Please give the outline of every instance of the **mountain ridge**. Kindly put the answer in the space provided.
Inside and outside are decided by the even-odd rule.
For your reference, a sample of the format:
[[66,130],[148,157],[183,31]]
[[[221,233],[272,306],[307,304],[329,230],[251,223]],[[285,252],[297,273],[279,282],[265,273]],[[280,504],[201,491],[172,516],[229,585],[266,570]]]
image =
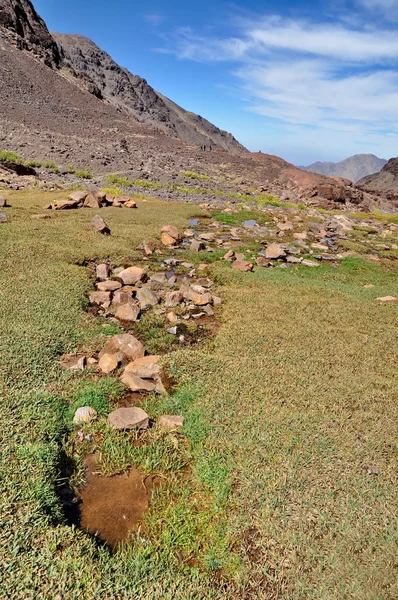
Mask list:
[[304,168],[304,170],[328,176],[338,176],[349,180],[355,183],[364,177],[380,171],[387,162],[385,159],[381,159],[373,154],[357,154],[338,162],[316,162]]

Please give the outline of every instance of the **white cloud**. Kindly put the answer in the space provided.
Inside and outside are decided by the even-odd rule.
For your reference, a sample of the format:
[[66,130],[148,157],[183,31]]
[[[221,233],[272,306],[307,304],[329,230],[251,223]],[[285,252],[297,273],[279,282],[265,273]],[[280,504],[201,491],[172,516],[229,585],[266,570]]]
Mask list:
[[[386,132],[390,132],[390,153],[398,132],[398,72],[396,68],[398,56],[398,36],[395,30],[343,23],[321,24],[299,20],[288,20],[275,16],[244,23],[238,35],[229,38],[198,36],[189,28],[178,30],[173,38],[171,51],[180,58],[206,62],[227,62],[235,65],[232,72],[249,110],[279,122],[279,127],[286,127],[290,134],[285,136],[297,145],[300,134],[304,140],[314,140],[318,143],[339,139],[343,149],[348,145],[382,152],[387,137]],[[390,0],[359,0],[369,5],[383,4],[387,8]]]
[[148,14],[144,16],[145,21],[151,24],[152,25],[157,26],[164,22],[165,18],[161,15],[157,14]]

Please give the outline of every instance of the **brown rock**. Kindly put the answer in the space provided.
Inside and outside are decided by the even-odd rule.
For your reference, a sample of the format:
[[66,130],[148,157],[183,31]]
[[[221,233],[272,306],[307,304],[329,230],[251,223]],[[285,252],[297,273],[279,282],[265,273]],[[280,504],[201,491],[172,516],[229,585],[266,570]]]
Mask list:
[[151,240],[144,240],[141,245],[139,249],[143,251],[144,256],[148,256],[147,257],[152,255],[156,247],[155,243]]
[[127,372],[137,376],[143,379],[155,379],[159,377],[160,373],[160,368],[159,363],[160,357],[156,355],[142,357],[128,364],[125,369],[125,372]]
[[75,200],[62,200],[52,204],[52,208],[55,210],[62,210],[75,209],[79,207],[80,202]]
[[73,424],[78,425],[85,423],[89,423],[97,417],[97,412],[92,407],[87,406],[81,407],[76,410],[73,419]]
[[0,223],[7,223],[7,217],[4,213],[0,213]]
[[136,322],[140,315],[140,307],[132,301],[131,302],[120,305],[117,309],[115,313],[116,318],[121,321],[132,322]]
[[47,214],[34,214],[36,215],[31,215],[31,219],[38,220],[46,220],[51,219],[51,216]]
[[377,300],[383,303],[398,302],[398,297],[390,296],[385,296],[383,297],[378,297]]
[[178,429],[179,429],[183,426],[184,422],[184,417],[180,416],[168,415],[164,415],[160,417],[158,425],[159,428]]
[[111,300],[111,292],[102,291],[98,291],[96,292],[91,292],[89,297],[89,301],[91,305],[108,305],[108,307]]
[[124,207],[129,208],[137,208],[137,205],[135,201],[131,199],[130,199],[124,203]]
[[298,264],[302,263],[303,258],[299,258],[295,256],[291,256],[291,255],[286,258],[287,263],[294,264]]
[[139,303],[141,310],[146,310],[158,304],[159,300],[155,293],[148,288],[143,287],[138,289],[136,293],[136,297]]
[[222,298],[213,295],[212,298],[213,305],[216,306],[220,305],[222,302]]
[[260,256],[256,258],[256,264],[261,267],[268,267],[272,266],[272,262],[264,257]]
[[317,263],[313,261],[305,259],[304,258],[301,262],[301,263],[303,266],[312,267],[319,267],[319,263]]
[[118,366],[118,360],[116,355],[114,354],[104,354],[100,359],[98,363],[98,367],[104,374],[108,374],[116,370]]
[[293,224],[290,222],[278,222],[277,224],[277,228],[281,231],[286,231],[293,230]]
[[104,280],[108,279],[109,276],[111,272],[111,269],[109,265],[105,263],[101,263],[103,264],[98,264],[96,267],[96,274],[97,278]]
[[84,201],[84,205],[83,206],[87,208],[98,209],[102,206],[96,196],[90,193],[86,197]]
[[204,244],[198,240],[193,239],[190,245],[190,250],[193,252],[199,252],[203,250],[204,250]]
[[144,356],[145,352],[144,347],[132,334],[120,334],[115,336],[114,336],[107,341],[99,356],[100,358],[105,354],[116,354],[120,361],[133,361]]
[[2,195],[0,195],[0,208],[4,208],[8,206],[7,203],[7,202],[6,198]]
[[120,408],[108,415],[108,425],[113,429],[119,430],[140,429],[147,429],[149,424],[149,416],[145,411],[137,407],[131,408]]
[[86,364],[86,359],[85,355],[79,355],[69,354],[65,355],[61,361],[61,366],[67,370],[78,371],[84,371]]
[[128,387],[130,391],[135,392],[150,392],[155,391],[155,381],[147,379],[143,379],[136,375],[128,371],[125,371],[120,379],[122,383]]
[[269,245],[266,249],[265,254],[266,252],[266,258],[271,259],[276,259],[281,258],[286,256],[286,252],[284,250],[281,245],[274,243]]
[[184,299],[193,302],[196,306],[200,306],[212,303],[212,295],[208,293],[203,294],[196,291],[190,286],[183,285],[180,289]]
[[88,196],[89,192],[85,191],[74,191],[69,194],[68,198],[69,200],[78,203],[76,204],[83,203],[87,196]]
[[165,306],[170,308],[178,306],[183,300],[183,295],[181,291],[171,291],[173,292],[168,292],[165,296]]
[[228,252],[224,255],[223,259],[228,261],[231,262],[234,260],[235,256],[235,252],[232,250],[228,250]]
[[194,237],[195,233],[193,229],[186,229],[184,232],[184,236],[188,238],[193,237]]
[[92,220],[90,224],[91,226],[95,231],[104,235],[110,235],[111,232],[110,229],[101,216],[97,215],[92,219]]
[[98,282],[96,285],[97,289],[102,292],[107,292],[105,291],[113,292],[121,288],[122,284],[118,281],[112,280],[104,280],[106,281]]
[[110,308],[110,312],[114,314],[122,305],[135,303],[134,302],[131,293],[126,292],[121,289],[120,288],[114,295]]
[[179,233],[177,228],[171,225],[166,225],[161,230],[161,238],[162,244],[169,247],[174,245],[180,241]]
[[308,237],[306,232],[297,232],[293,234],[293,238],[299,240],[306,240],[307,238]]
[[118,274],[118,278],[122,280],[125,285],[134,285],[140,281],[144,280],[146,276],[146,271],[141,268],[136,266],[132,266],[122,271]]
[[232,263],[232,268],[239,271],[246,272],[252,271],[254,266],[254,264],[244,260],[237,260]]
[[210,232],[209,233],[205,233],[199,234],[199,238],[202,240],[209,242],[211,242],[215,240],[216,239],[216,235],[214,233]]

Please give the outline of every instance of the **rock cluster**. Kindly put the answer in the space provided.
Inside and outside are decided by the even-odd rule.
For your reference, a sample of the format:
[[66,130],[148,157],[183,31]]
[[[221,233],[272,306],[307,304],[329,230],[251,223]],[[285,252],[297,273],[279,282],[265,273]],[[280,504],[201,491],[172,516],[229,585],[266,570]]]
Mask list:
[[102,207],[114,207],[137,208],[136,201],[128,197],[114,197],[102,192],[74,191],[69,195],[67,200],[62,200],[56,201],[46,206],[47,209],[58,210],[63,210],[85,208],[98,209]]

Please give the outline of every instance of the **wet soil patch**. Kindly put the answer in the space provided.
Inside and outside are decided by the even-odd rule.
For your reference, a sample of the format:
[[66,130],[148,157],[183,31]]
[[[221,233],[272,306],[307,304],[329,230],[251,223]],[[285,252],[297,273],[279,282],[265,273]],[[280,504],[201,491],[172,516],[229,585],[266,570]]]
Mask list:
[[85,461],[86,473],[85,484],[75,495],[73,502],[69,498],[67,518],[70,524],[72,524],[93,536],[115,552],[121,544],[130,542],[137,533],[144,531],[143,518],[144,514],[149,508],[152,489],[160,483],[150,477],[144,477],[141,471],[134,467],[121,474],[110,477],[101,477],[98,472],[99,470],[94,456],[88,456]]

